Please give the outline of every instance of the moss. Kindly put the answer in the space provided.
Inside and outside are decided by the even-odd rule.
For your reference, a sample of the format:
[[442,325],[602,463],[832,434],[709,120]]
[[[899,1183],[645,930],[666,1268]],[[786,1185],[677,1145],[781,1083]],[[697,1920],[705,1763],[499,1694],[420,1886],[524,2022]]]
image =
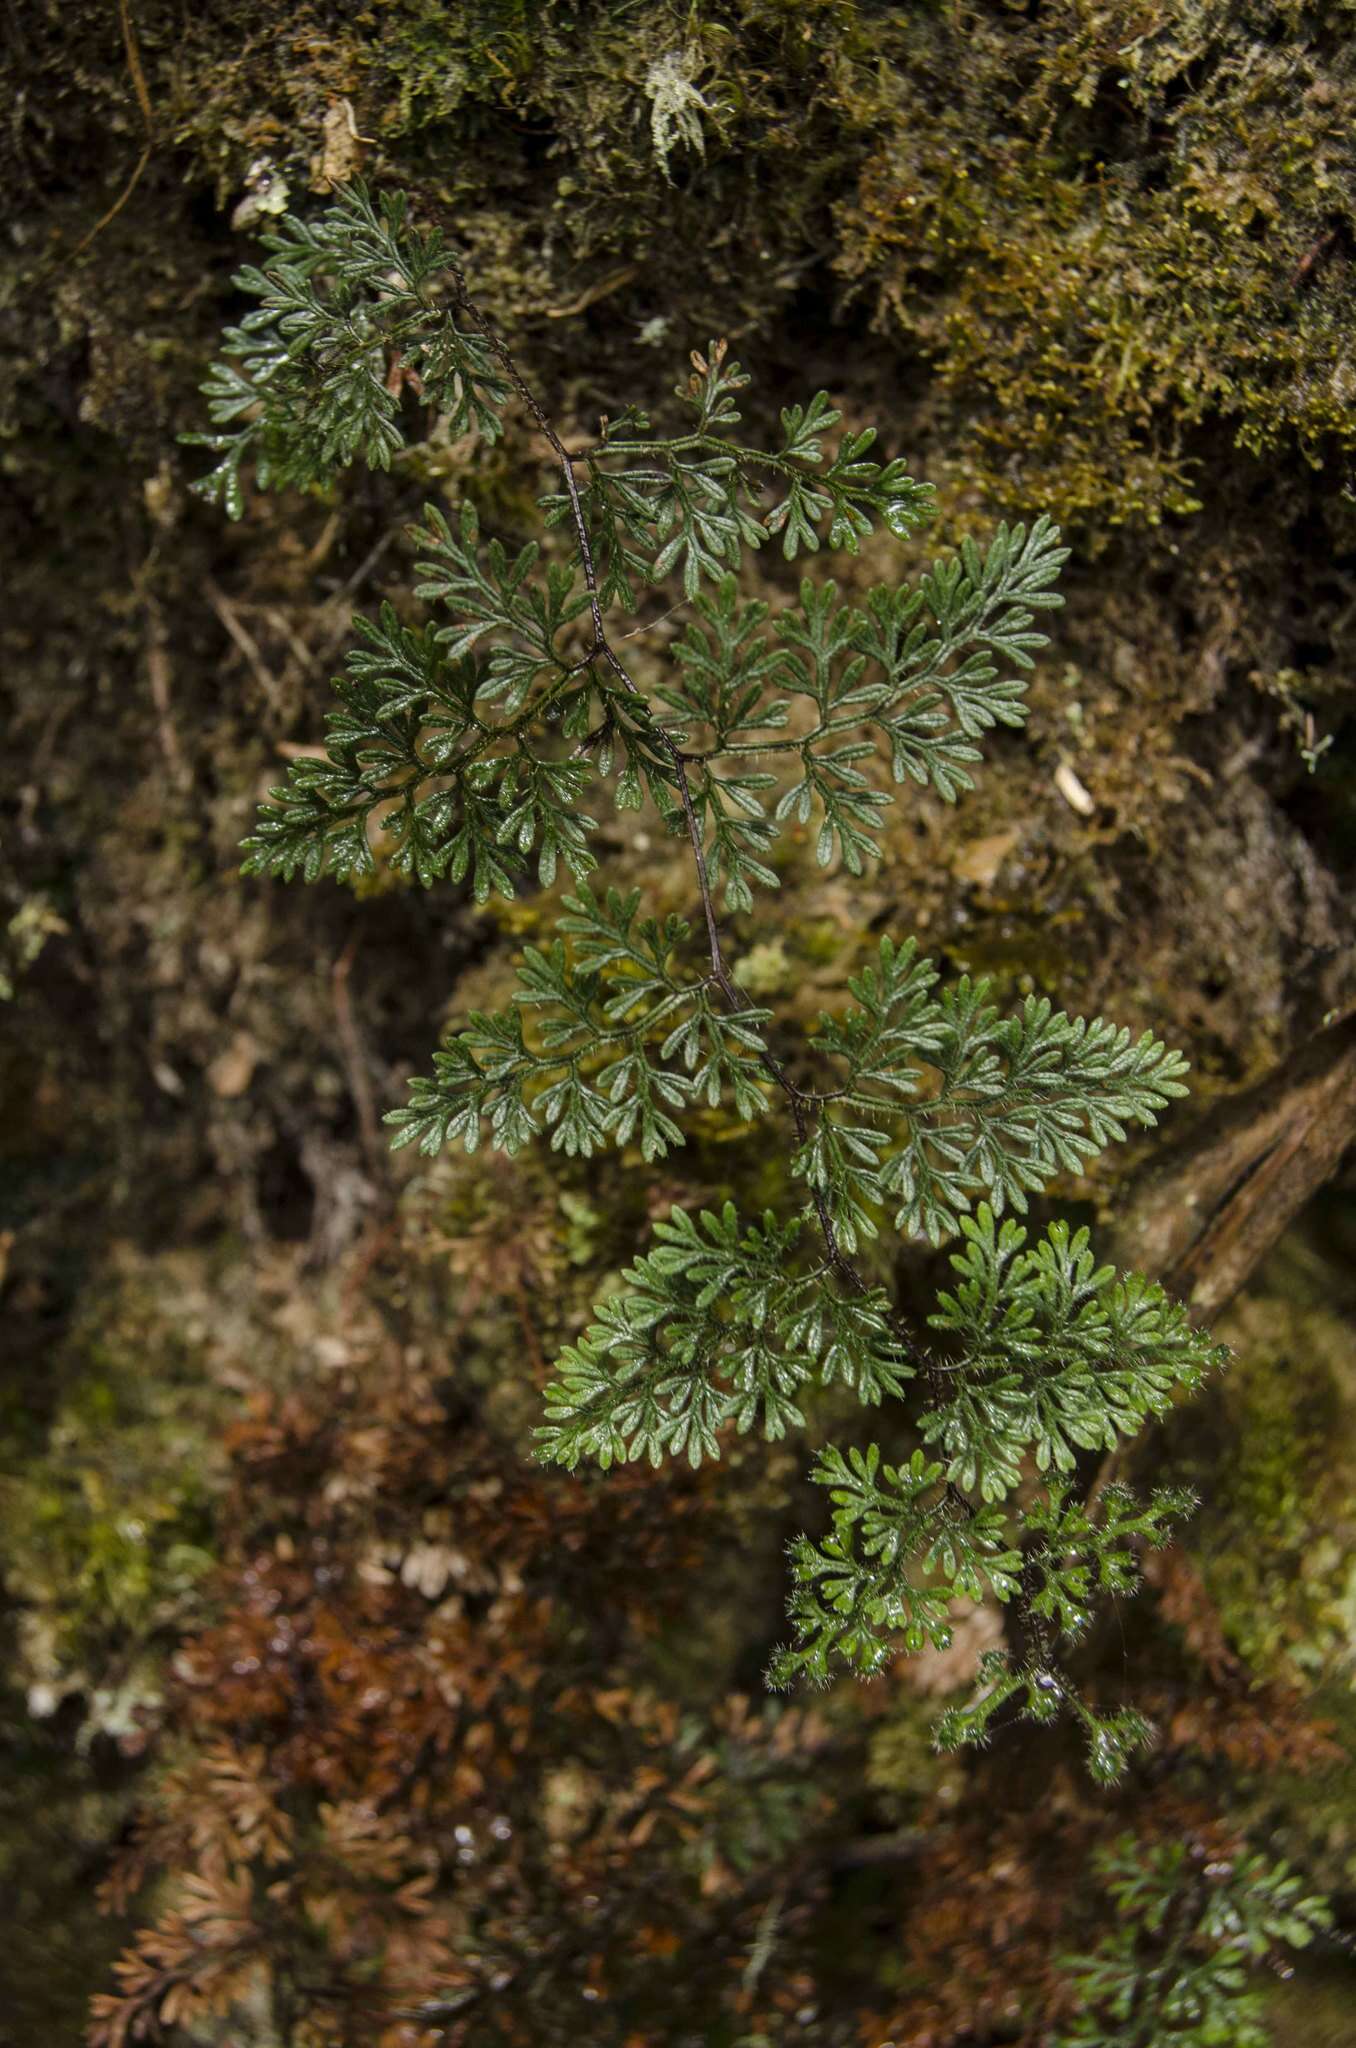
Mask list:
[[1271,1831],[1288,1857],[1305,1867],[1326,1890],[1339,1896],[1356,1886],[1356,1698],[1346,1674],[1334,1676],[1315,1689],[1308,1704],[1315,1719],[1329,1734],[1333,1752],[1326,1763],[1302,1774],[1278,1773],[1257,1790],[1257,1820]]
[[1350,1666],[1356,1591],[1350,1544],[1351,1503],[1356,1493],[1356,1382],[1351,1372],[1349,1327],[1328,1309],[1297,1307],[1279,1296],[1246,1296],[1219,1328],[1236,1355],[1219,1388],[1201,1410],[1185,1472],[1206,1503],[1189,1536],[1232,1642],[1254,1669],[1312,1683]]
[[1350,1962],[1302,1958],[1285,1983],[1266,1987],[1267,2022],[1274,2048],[1350,2048],[1353,2000],[1356,1996],[1356,1972]]
[[[210,1432],[218,1398],[202,1366],[201,1342],[188,1334],[195,1316],[180,1273],[131,1266],[110,1276],[102,1291],[87,1296],[80,1319],[49,1366],[58,1388],[43,1448],[0,1476],[8,1534],[0,1557],[6,1589],[18,1612],[35,1712],[52,1713],[65,1693],[142,1664],[156,1631],[181,1622],[211,1560],[212,1500],[219,1475]],[[154,1689],[154,1657],[144,1667],[144,1682]]]
[[[112,1772],[71,1765],[68,1728],[32,1719],[20,1694],[0,1682],[0,1740],[4,1744],[5,1770],[0,1779],[0,1887],[9,1919],[1,1979],[5,2010],[0,2035],[7,2043],[80,2038],[88,2007],[89,1987],[110,1970],[126,1930],[120,1921],[100,1912],[89,1872],[99,1866],[109,1843],[131,1819],[132,1793]],[[15,1646],[0,1635],[0,1648],[8,1665],[15,1656]]]
[[865,1775],[866,1783],[876,1798],[882,1819],[893,1827],[915,1822],[925,1804],[948,1805],[958,1793],[958,1770],[954,1760],[938,1753],[931,1737],[936,1715],[934,1702],[905,1687],[899,1690],[870,1734]]
[[1261,0],[1226,11],[1203,0],[1162,0],[1137,12],[1133,37],[1123,9],[1064,3],[1027,18],[997,9],[914,17],[880,86],[882,132],[853,197],[840,206],[841,270],[887,320],[924,347],[972,432],[961,470],[990,497],[1096,524],[1158,520],[1199,510],[1203,471],[1194,432],[1208,418],[1225,422],[1239,448],[1264,457],[1291,447],[1318,465],[1356,446],[1356,376],[1349,350],[1356,286],[1351,260],[1356,184],[1351,148],[1356,76],[1344,14]]
[[[1129,23],[1121,7],[1064,0],[1032,14],[991,1],[965,11],[749,0],[526,5],[524,0],[374,0],[358,9],[306,0],[285,17],[260,4],[180,15],[163,3],[138,9],[138,35],[156,123],[228,205],[263,161],[297,205],[326,185],[326,119],[346,106],[372,172],[413,183],[433,207],[452,212],[487,300],[550,353],[569,331],[542,316],[598,294],[623,353],[658,319],[682,343],[711,324],[767,330],[803,283],[808,248],[827,248],[843,289],[933,368],[938,427],[956,483],[1008,509],[1030,506],[1105,528],[1186,516],[1203,501],[1210,421],[1253,457],[1330,465],[1356,446],[1356,368],[1353,363],[1356,77],[1346,7],[1324,10],[1285,0],[1151,0]],[[114,23],[91,8],[91,58],[73,78],[54,22],[36,29],[27,60],[71,106],[82,100],[113,177],[140,130]],[[183,346],[163,331],[129,346],[117,315],[99,318],[67,280],[68,328],[91,332],[90,413],[136,432],[157,355]],[[704,100],[704,156],[659,163],[650,129],[652,68],[680,50]],[[29,135],[13,166],[22,179],[44,168]],[[681,276],[667,260],[675,243],[687,252]]]
[[0,1557],[6,1608],[0,1633],[0,1742],[7,1761],[0,1796],[0,1885],[11,1919],[1,1980],[5,2039],[78,2038],[92,1985],[110,1966],[126,1927],[99,1910],[96,1883],[109,1847],[130,1820],[136,1765],[161,1706],[168,1659],[182,1628],[204,1611],[204,1579],[213,1566],[214,1509],[222,1473],[215,1436],[222,1408],[221,1388],[207,1369],[206,1269],[181,1255],[151,1262],[126,1253],[107,1258],[97,1279],[86,1271],[79,1312],[42,1359],[40,1403],[30,1374],[10,1375],[0,1431]]

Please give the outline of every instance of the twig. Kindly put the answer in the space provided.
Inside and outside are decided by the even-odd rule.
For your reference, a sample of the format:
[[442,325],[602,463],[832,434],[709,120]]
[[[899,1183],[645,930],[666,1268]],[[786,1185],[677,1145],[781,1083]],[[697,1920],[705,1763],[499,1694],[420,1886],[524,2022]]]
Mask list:
[[522,1269],[520,1264],[514,1271],[511,1283],[511,1290],[529,1361],[540,1382],[549,1377],[549,1370],[542,1352],[539,1338],[532,1318],[529,1300]]
[[128,65],[145,133],[144,146],[135,166],[120,195],[65,259],[66,264],[73,262],[90,246],[127,204],[149,161],[153,146],[153,116],[150,98],[127,0],[118,0],[118,10]]
[[241,621],[236,609],[211,578],[207,578],[203,584],[204,594],[231,639],[246,661],[272,707],[278,710],[281,700],[281,686],[263,659],[259,647]]
[[[1331,1177],[1348,1146],[1356,1139],[1356,1014],[1354,1010],[1311,1039],[1300,1052],[1250,1090],[1217,1106],[1199,1130],[1148,1174],[1116,1234],[1122,1257],[1156,1276],[1185,1303],[1193,1323],[1209,1323],[1224,1310],[1311,1196]],[[1102,1458],[1086,1500],[1089,1513],[1123,1469],[1133,1446],[1123,1440]]]
[[633,628],[621,636],[623,642],[639,638],[652,631],[659,625],[686,609],[690,601],[684,597],[651,620]]
[[261,607],[262,614],[282,637],[304,674],[316,665],[317,657],[299,636],[283,611],[274,606]]
[[1287,281],[1287,291],[1294,291],[1311,280],[1315,272],[1334,250],[1341,236],[1342,229],[1340,224],[1332,228],[1305,252]]
[[381,535],[351,574],[334,591],[328,601],[330,606],[339,608],[342,620],[322,641],[310,660],[317,666],[327,665],[348,635],[350,627],[349,604],[358,589],[404,529],[398,525],[390,528]]
[[1156,1276],[1185,1302],[1194,1322],[1208,1323],[1224,1308],[1310,1196],[1330,1177],[1345,1150],[1356,1138],[1356,1012],[1338,1018],[1252,1088],[1217,1105],[1187,1139],[1159,1160],[1140,1184],[1118,1222],[1114,1240],[1118,1257]]
[[349,984],[360,935],[355,930],[333,968],[331,978],[334,1007],[346,1071],[357,1114],[363,1150],[369,1166],[379,1178],[383,1174],[386,1154],[381,1142],[371,1087],[353,1015]]
[[544,308],[546,318],[555,320],[575,316],[632,280],[639,274],[639,264],[629,263],[606,275],[596,283],[580,292],[576,297],[564,305]]
[[132,579],[142,603],[146,620],[145,662],[152,701],[156,713],[158,738],[172,780],[182,791],[192,784],[192,772],[183,755],[174,721],[171,698],[171,666],[168,634],[162,609],[148,587],[148,573],[156,552],[154,547],[140,570],[133,571]]

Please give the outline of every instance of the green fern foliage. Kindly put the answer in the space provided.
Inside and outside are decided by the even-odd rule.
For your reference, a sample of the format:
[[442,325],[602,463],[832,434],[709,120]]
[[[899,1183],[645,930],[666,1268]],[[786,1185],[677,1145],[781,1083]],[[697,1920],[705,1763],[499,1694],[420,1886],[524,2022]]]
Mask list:
[[685,1455],[693,1466],[720,1455],[719,1433],[727,1423],[742,1434],[757,1426],[769,1440],[806,1421],[796,1399],[805,1385],[841,1381],[868,1405],[900,1395],[913,1370],[891,1330],[888,1299],[882,1289],[845,1297],[821,1260],[807,1266],[794,1255],[804,1233],[801,1218],[782,1224],[769,1211],[758,1225],[742,1226],[732,1203],[718,1215],[704,1211],[696,1222],[680,1208],[656,1225],[654,1249],[625,1273],[627,1290],[603,1303],[586,1335],[563,1353],[547,1397],[547,1422],[538,1434],[543,1457],[572,1468],[587,1456],[606,1466],[646,1456],[656,1466],[668,1455]]
[[[540,500],[542,535],[513,550],[483,532],[473,506],[425,509],[411,603],[357,622],[321,753],[296,759],[245,842],[246,874],[353,881],[385,862],[417,884],[462,886],[479,902],[571,878],[554,940],[524,952],[510,1004],[456,1024],[389,1120],[395,1146],[519,1149],[541,1139],[570,1159],[631,1147],[651,1166],[683,1146],[694,1113],[720,1107],[743,1123],[782,1120],[785,1204],[750,1223],[734,1210],[673,1210],[556,1365],[536,1448],[561,1466],[716,1459],[732,1433],[785,1438],[835,1386],[882,1415],[881,1443],[821,1449],[811,1475],[830,1497],[830,1530],[791,1546],[793,1641],[772,1659],[772,1684],[878,1672],[895,1656],[946,1645],[959,1606],[990,1601],[1013,1616],[1010,1647],[988,1657],[973,1696],[942,1716],[940,1743],[982,1742],[1003,1719],[1070,1714],[1083,1730],[1094,1775],[1110,1780],[1149,1731],[1131,1710],[1101,1713],[1079,1694],[1061,1656],[1104,1596],[1133,1589],[1140,1548],[1161,1542],[1190,1502],[1162,1491],[1141,1504],[1119,1485],[1080,1492],[1080,1461],[1116,1448],[1194,1387],[1221,1356],[1158,1287],[1097,1264],[1084,1230],[1022,1228],[1028,1203],[1184,1094],[1185,1060],[1156,1039],[1031,998],[1008,1011],[987,981],[945,980],[910,939],[888,938],[801,1042],[739,987],[725,952],[761,892],[776,889],[790,827],[808,827],[818,863],[858,875],[878,856],[880,823],[901,784],[956,800],[971,786],[987,733],[1024,724],[1025,688],[1068,551],[1048,519],[999,530],[854,598],[811,576],[779,611],[740,596],[744,554],[776,542],[788,561],[922,529],[933,494],[819,391],[783,407],[777,431],[744,433],[748,375],[719,341],[694,354],[664,422],[626,405],[580,450],[567,452],[438,231],[413,225],[405,200],[350,187],[313,224],[287,217],[236,282],[256,299],[205,385],[217,465],[198,488],[237,517],[247,485],[320,487],[352,461],[387,468],[411,445],[411,387],[448,434],[499,435],[507,406],[520,404],[558,456],[559,485]],[[609,801],[619,814],[645,807],[689,848],[695,917],[646,915],[638,894],[594,887],[596,816]],[[897,1314],[882,1252],[892,1235],[956,1248],[925,1344]],[[631,676],[610,622],[654,601],[686,609],[669,672],[648,691]]]
[[411,227],[403,195],[385,195],[376,205],[360,184],[339,190],[333,206],[311,225],[289,215],[264,240],[269,259],[238,272],[235,285],[260,303],[223,337],[223,354],[203,388],[216,432],[186,437],[218,455],[217,465],[197,486],[199,494],[238,519],[243,509],[242,466],[248,459],[263,487],[322,482],[357,460],[386,469],[405,443],[392,367],[415,379],[426,398],[447,414],[450,431],[474,430],[496,438],[508,385],[481,336],[458,323],[437,286],[456,266],[440,234]]
[[1259,1966],[1291,1949],[1303,1949],[1333,1924],[1327,1900],[1308,1892],[1300,1875],[1254,1851],[1210,1861],[1181,1842],[1145,1845],[1126,1835],[1096,1858],[1097,1873],[1117,1913],[1116,1923],[1092,1952],[1063,1959],[1077,1996],[1077,2018],[1056,2042],[1056,2048],[1152,2048],[1169,2041],[1191,2048],[1270,2048],[1272,2033],[1266,2023],[1264,2000],[1251,1980]]
[[584,887],[566,899],[560,938],[547,950],[529,948],[523,957],[513,1009],[490,1016],[476,1015],[435,1054],[434,1076],[412,1082],[410,1104],[390,1114],[397,1146],[415,1142],[428,1154],[457,1139],[474,1152],[488,1120],[491,1144],[511,1155],[536,1133],[550,1129],[552,1149],[585,1158],[608,1143],[623,1146],[637,1140],[647,1162],[684,1143],[676,1115],[694,1101],[716,1106],[728,1098],[742,1119],[767,1110],[761,1029],[772,1013],[750,1006],[732,1014],[722,1008],[709,982],[683,960],[691,928],[683,919],[638,919],[639,892],[624,898],[612,890],[601,903]]
[[957,1355],[946,1371],[944,1399],[919,1418],[924,1441],[940,1446],[949,1482],[996,1501],[1017,1486],[1028,1461],[1040,1473],[1073,1471],[1079,1451],[1113,1450],[1119,1438],[1134,1436],[1148,1418],[1165,1413],[1178,1389],[1191,1393],[1219,1357],[1218,1348],[1191,1326],[1183,1308],[1140,1275],[1117,1276],[1111,1267],[1096,1267],[1085,1229],[1074,1233],[1059,1221],[1030,1249],[1024,1233],[1011,1219],[1000,1227],[987,1205],[963,1220],[964,1249],[951,1258],[959,1280],[954,1292],[943,1292],[930,1324],[957,1339]]

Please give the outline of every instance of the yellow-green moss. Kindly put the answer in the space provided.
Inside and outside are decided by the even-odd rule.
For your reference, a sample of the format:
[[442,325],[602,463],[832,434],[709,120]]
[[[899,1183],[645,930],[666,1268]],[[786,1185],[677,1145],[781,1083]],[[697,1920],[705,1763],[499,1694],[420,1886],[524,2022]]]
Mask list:
[[1356,1628],[1356,1573],[1351,1550],[1351,1512],[1356,1493],[1356,1389],[1349,1326],[1327,1309],[1296,1306],[1277,1295],[1245,1296],[1220,1327],[1220,1335],[1234,1347],[1234,1360],[1196,1424],[1190,1470],[1205,1504],[1189,1535],[1231,1640],[1254,1669],[1300,1676],[1311,1685],[1333,1671],[1350,1671]]
[[182,1621],[186,1602],[210,1566],[211,1508],[218,1465],[210,1428],[218,1397],[203,1367],[204,1332],[193,1334],[194,1308],[174,1261],[163,1271],[131,1260],[86,1301],[79,1321],[49,1365],[60,1390],[41,1453],[27,1455],[0,1478],[6,1536],[0,1556],[6,1590],[19,1615],[29,1681],[41,1711],[51,1711],[64,1690],[114,1669],[126,1676],[157,1628]]
[[1201,471],[1200,423],[1220,418],[1239,447],[1261,457],[1291,447],[1316,464],[1356,447],[1356,367],[1353,363],[1356,72],[1348,6],[1320,10],[1265,0],[1227,9],[1203,0],[1162,0],[1138,10],[1063,0],[1030,19],[1012,9],[930,10],[903,29],[880,87],[882,131],[854,195],[839,207],[840,268],[888,324],[905,329],[929,355],[969,432],[960,468],[988,496],[1104,526],[1196,510]]

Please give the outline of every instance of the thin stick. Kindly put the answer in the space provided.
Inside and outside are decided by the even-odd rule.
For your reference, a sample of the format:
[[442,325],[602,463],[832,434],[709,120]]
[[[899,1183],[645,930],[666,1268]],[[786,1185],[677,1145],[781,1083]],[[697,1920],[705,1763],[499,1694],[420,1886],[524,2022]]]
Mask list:
[[360,1137],[369,1168],[377,1175],[381,1174],[385,1159],[371,1086],[353,1013],[349,984],[360,935],[355,929],[331,971],[332,997],[348,1079],[358,1118]]
[[87,233],[65,260],[71,263],[85,251],[121,211],[132,195],[150,159],[153,146],[153,118],[151,102],[127,0],[118,0],[119,17],[129,69],[145,133],[144,145],[140,156],[122,192],[93,228]]

